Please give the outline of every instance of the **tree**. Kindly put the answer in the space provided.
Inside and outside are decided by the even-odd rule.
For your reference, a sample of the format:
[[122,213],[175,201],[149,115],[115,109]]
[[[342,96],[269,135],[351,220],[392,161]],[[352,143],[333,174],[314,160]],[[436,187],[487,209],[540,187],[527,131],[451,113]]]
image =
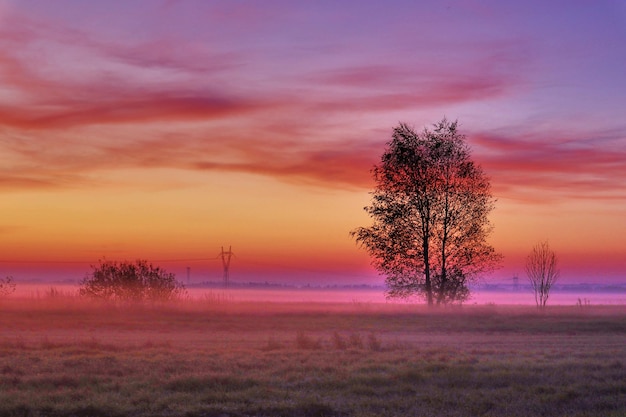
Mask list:
[[350,234],[372,255],[372,264],[385,276],[389,297],[423,296],[429,305],[465,301],[469,296],[468,284],[481,274],[495,268],[501,258],[486,241],[492,229],[487,216],[494,206],[489,180],[478,165],[471,161],[469,147],[457,129],[457,122],[451,123],[444,118],[430,130],[426,129],[419,134],[402,122],[394,130],[379,163],[371,170],[376,184],[370,205],[363,209],[373,218],[373,226],[356,228]]
[[537,308],[544,309],[549,296],[550,291],[553,285],[557,282],[560,272],[557,268],[558,260],[556,254],[549,246],[548,241],[543,241],[534,246],[527,258],[525,267],[528,278],[534,292]]
[[80,282],[79,295],[107,300],[124,301],[168,301],[177,299],[187,292],[183,284],[175,279],[175,275],[167,272],[159,267],[155,267],[144,260],[138,260],[134,263],[126,262],[119,263],[108,261],[100,261],[99,266],[92,266],[93,271]]

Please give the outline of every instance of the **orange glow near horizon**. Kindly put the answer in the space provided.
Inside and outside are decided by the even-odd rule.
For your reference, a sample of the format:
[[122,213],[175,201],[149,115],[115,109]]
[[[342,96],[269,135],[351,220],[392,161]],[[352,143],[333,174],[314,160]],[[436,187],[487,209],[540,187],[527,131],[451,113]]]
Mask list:
[[[216,260],[200,263],[193,260],[215,258],[223,245],[232,245],[237,257],[234,264],[242,280],[267,280],[268,276],[280,281],[296,282],[302,279],[325,281],[322,275],[346,275],[344,282],[380,283],[382,279],[369,267],[368,257],[349,236],[349,230],[371,222],[362,208],[370,198],[366,190],[347,191],[298,186],[248,174],[231,176],[228,182],[219,174],[210,174],[206,185],[187,188],[165,187],[159,190],[143,190],[132,187],[108,186],[90,190],[68,190],[51,193],[15,192],[5,195],[4,206],[16,226],[2,233],[11,238],[0,241],[0,251],[3,255],[3,267],[19,271],[34,261],[37,269],[44,275],[46,268],[57,269],[66,261],[72,261],[64,267],[74,271],[69,277],[80,278],[89,270],[88,266],[103,258],[116,260],[143,259],[159,261],[180,273],[186,267],[214,270],[213,277],[219,278],[220,263]],[[626,230],[620,222],[618,205],[607,205],[602,216],[593,222],[587,222],[594,210],[593,204],[575,206],[536,205],[504,199],[499,201],[491,218],[495,228],[491,242],[505,257],[502,269],[491,274],[502,281],[515,274],[523,274],[523,263],[528,250],[536,241],[547,238],[560,255],[563,270],[571,276],[580,271],[577,280],[599,279],[609,271],[624,268],[623,255],[617,250]],[[591,277],[589,262],[599,266]]]
[[[622,80],[626,38],[619,18],[625,11],[613,4],[593,5],[594,21],[585,5],[563,9],[549,4],[539,17],[534,6],[511,2],[475,7],[463,1],[451,8],[429,1],[380,10],[376,3],[249,5],[238,8],[228,2],[124,2],[104,5],[97,2],[24,2],[0,0],[0,275],[14,275],[16,280],[55,277],[79,278],[100,258],[119,260],[140,258],[164,262],[180,275],[190,265],[204,279],[220,278],[220,264],[214,259],[221,247],[231,245],[237,255],[232,279],[301,282],[383,283],[371,268],[366,253],[352,241],[348,231],[371,222],[362,208],[368,203],[372,182],[369,170],[379,159],[394,126],[403,121],[419,130],[445,117],[458,120],[476,159],[491,179],[495,198],[493,246],[504,255],[503,267],[484,279],[508,283],[514,274],[522,275],[524,258],[534,243],[547,239],[560,256],[563,280],[626,282],[626,129],[622,121],[626,94]],[[562,16],[537,32],[536,20]],[[411,15],[429,16],[421,25],[413,25]],[[580,43],[580,22],[585,22],[586,42]],[[450,30],[441,35],[443,21]]]

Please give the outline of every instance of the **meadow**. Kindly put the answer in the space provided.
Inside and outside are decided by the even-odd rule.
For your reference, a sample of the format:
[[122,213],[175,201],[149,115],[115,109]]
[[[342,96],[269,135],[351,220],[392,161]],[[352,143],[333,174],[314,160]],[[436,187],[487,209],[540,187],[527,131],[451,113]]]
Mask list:
[[0,301],[0,416],[120,416],[186,416],[191,417],[288,416],[626,416],[626,306],[555,306],[540,314],[532,307],[487,305],[432,309],[413,305],[362,303],[274,303],[234,302],[220,295],[168,305],[110,305],[91,303],[53,291],[36,299],[8,298]]

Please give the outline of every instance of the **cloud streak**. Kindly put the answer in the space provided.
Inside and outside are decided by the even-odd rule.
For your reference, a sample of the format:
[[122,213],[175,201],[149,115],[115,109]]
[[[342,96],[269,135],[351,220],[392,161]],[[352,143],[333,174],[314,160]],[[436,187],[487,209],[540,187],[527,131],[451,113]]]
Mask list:
[[[61,152],[54,152],[44,147],[31,147],[27,142],[16,140],[11,148],[13,159],[27,161],[22,166],[6,168],[0,177],[0,188],[7,189],[82,186],[89,184],[88,175],[95,171],[142,167],[147,168],[172,168],[194,171],[236,172],[268,176],[283,181],[331,188],[368,189],[372,186],[370,170],[382,153],[388,134],[374,140],[346,139],[314,144],[300,141],[278,134],[271,136],[265,133],[250,137],[237,130],[223,132],[221,136],[203,140],[204,135],[201,131],[176,137],[171,134],[155,139],[113,142],[108,141],[72,142],[66,144]],[[626,132],[617,131],[609,134],[593,134],[577,139],[575,134],[559,136],[569,139],[555,140],[553,135],[539,136],[534,135],[504,136],[487,133],[469,133],[469,140],[474,149],[474,156],[492,179],[496,193],[502,197],[535,202],[548,202],[563,198],[609,200],[626,198],[623,181],[626,176]]]
[[211,54],[202,48],[178,46],[164,40],[126,45],[95,40],[87,34],[16,16],[12,25],[6,25],[0,32],[0,75],[4,82],[3,88],[10,92],[10,99],[0,100],[0,126],[22,129],[63,129],[92,124],[138,123],[145,122],[187,120],[204,120],[249,112],[262,103],[252,97],[245,97],[227,92],[219,82],[220,74],[233,68],[234,57],[227,54]]
[[471,134],[471,142],[479,148],[479,158],[496,185],[497,190],[504,195],[514,198],[548,202],[564,197],[578,199],[597,199],[601,200],[626,199],[626,189],[623,182],[626,177],[626,130],[607,132],[590,133],[584,137],[580,137],[580,133],[562,134],[523,135],[519,137],[490,134]]
[[315,146],[283,139],[276,140],[255,138],[251,139],[242,138],[223,141],[205,141],[187,138],[174,140],[169,136],[157,140],[123,141],[116,143],[86,143],[73,142],[65,144],[62,152],[56,152],[44,147],[34,149],[19,141],[13,142],[12,161],[26,161],[15,166],[7,165],[0,172],[0,189],[42,189],[74,187],[83,187],[90,184],[89,175],[95,172],[110,171],[129,168],[170,168],[201,172],[213,171],[220,172],[236,172],[268,176],[287,182],[333,188],[362,189],[371,186],[369,171],[375,162],[382,144],[374,142],[349,140],[330,143],[325,146]]
[[212,94],[202,95],[181,95],[162,93],[138,94],[134,96],[119,96],[114,99],[106,100],[57,100],[53,106],[40,105],[40,108],[14,108],[6,106],[0,107],[0,126],[29,130],[62,129],[95,124],[105,124],[180,121],[207,120],[221,118],[248,112],[254,109],[258,104]]
[[[369,171],[376,161],[377,152],[381,149],[380,144],[354,141],[347,141],[342,143],[335,143],[330,147],[319,149],[300,149],[294,153],[271,152],[266,143],[263,148],[249,153],[247,157],[241,162],[199,161],[192,164],[190,168],[202,170],[240,172],[269,176],[289,182],[301,183],[329,188],[364,189],[372,186],[372,182],[369,176]],[[265,153],[268,157],[261,157]]]

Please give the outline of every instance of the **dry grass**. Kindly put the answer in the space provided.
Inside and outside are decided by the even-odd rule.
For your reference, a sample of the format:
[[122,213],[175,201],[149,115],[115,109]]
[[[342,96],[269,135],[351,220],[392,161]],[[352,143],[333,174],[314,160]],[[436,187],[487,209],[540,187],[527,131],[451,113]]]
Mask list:
[[409,306],[334,304],[268,304],[198,301],[166,306],[111,306],[90,304],[60,295],[29,301],[5,300],[0,306],[0,416],[355,416],[625,416],[626,412],[626,307],[554,308],[541,315],[531,308],[468,307],[435,311]]

